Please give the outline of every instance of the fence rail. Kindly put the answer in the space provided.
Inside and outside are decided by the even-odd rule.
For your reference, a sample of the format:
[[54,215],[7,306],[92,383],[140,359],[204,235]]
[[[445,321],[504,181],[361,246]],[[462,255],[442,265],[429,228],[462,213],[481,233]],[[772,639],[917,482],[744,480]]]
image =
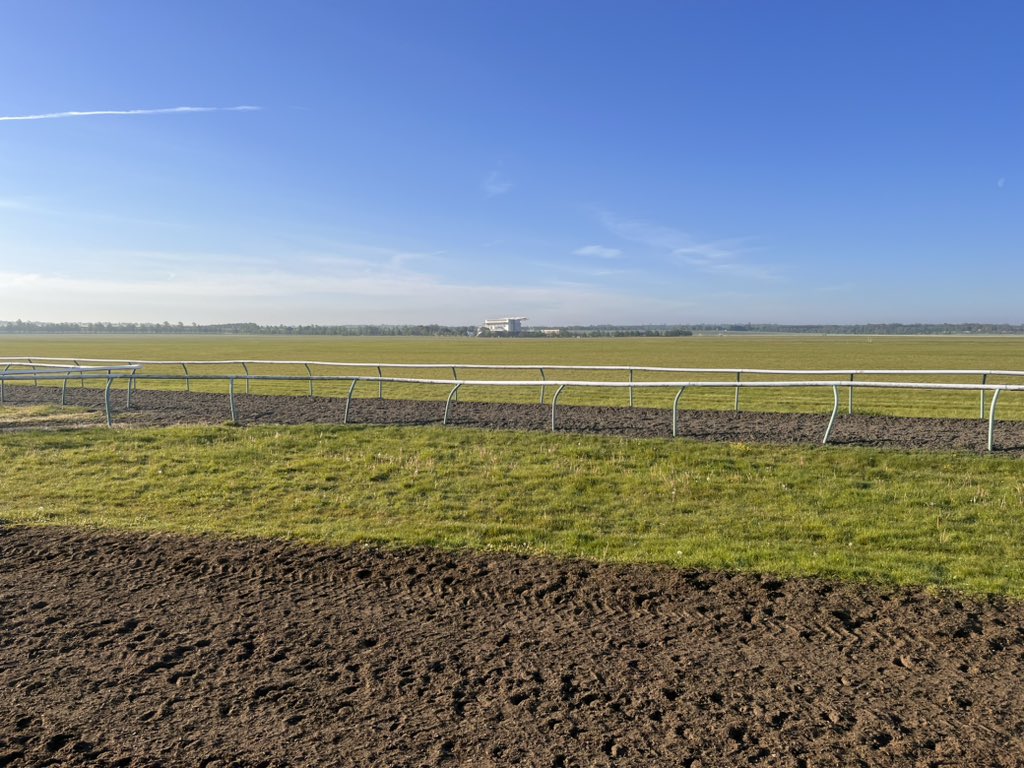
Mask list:
[[[992,369],[859,369],[710,368],[613,365],[430,363],[343,362],[291,360],[113,360],[82,358],[34,357],[0,357],[0,364],[9,367],[16,364],[37,366],[97,364],[114,365],[165,366],[181,368],[184,387],[189,392],[193,380],[201,378],[189,370],[212,366],[236,366],[241,368],[246,394],[250,393],[250,382],[266,378],[252,375],[250,366],[280,366],[303,367],[307,375],[300,379],[309,383],[309,396],[315,396],[314,381],[335,379],[314,375],[313,369],[368,369],[376,371],[377,377],[361,379],[378,382],[378,399],[384,398],[384,383],[400,379],[385,377],[385,371],[420,370],[450,371],[452,379],[460,380],[459,371],[536,371],[543,382],[540,386],[540,403],[545,401],[547,387],[556,385],[548,379],[548,373],[559,371],[626,374],[629,406],[634,406],[636,390],[641,382],[636,379],[637,374],[669,374],[729,377],[734,394],[733,410],[740,411],[740,393],[744,376],[782,376],[823,377],[827,380],[846,379],[841,383],[848,391],[848,413],[854,413],[854,384],[858,377],[898,376],[905,377],[978,377],[980,385],[987,385],[989,377],[996,376],[1024,381],[1024,371]],[[985,419],[985,394],[988,389],[979,386],[979,419]]]
[[[994,431],[997,405],[1002,392],[1024,392],[1024,383],[1016,384],[868,381],[850,378],[841,380],[800,380],[742,381],[738,375],[735,381],[678,380],[674,381],[636,381],[632,377],[626,382],[579,380],[493,380],[336,375],[283,376],[277,375],[188,374],[181,376],[139,373],[143,364],[138,362],[122,366],[65,367],[29,361],[29,365],[41,365],[41,370],[23,369],[0,371],[0,402],[4,402],[4,382],[8,380],[62,381],[62,404],[64,404],[68,382],[72,377],[86,379],[93,378],[105,380],[104,399],[108,427],[112,424],[110,394],[113,383],[118,380],[127,380],[126,408],[131,408],[131,396],[139,381],[182,380],[227,381],[231,422],[239,422],[235,393],[236,381],[244,380],[247,390],[250,381],[309,381],[311,395],[314,382],[349,382],[343,420],[346,424],[356,384],[371,381],[381,387],[386,383],[413,385],[441,385],[452,387],[445,402],[442,424],[448,424],[452,406],[462,386],[497,387],[539,387],[542,391],[548,387],[555,387],[550,414],[551,431],[557,431],[557,402],[566,388],[642,389],[676,389],[671,412],[673,438],[678,435],[680,401],[686,389],[706,389],[831,388],[833,396],[833,406],[822,441],[826,445],[832,433],[840,407],[840,389],[887,389],[980,391],[984,418],[984,393],[992,392],[988,415],[987,450],[994,450]],[[607,367],[543,366],[548,369],[569,370],[656,370],[649,368]],[[923,371],[893,370],[888,373],[904,375],[936,373]],[[816,374],[820,372],[789,370],[781,372],[789,375]],[[412,364],[398,364],[384,367],[421,368],[430,367]],[[505,366],[524,370],[537,369],[541,366]],[[340,366],[377,367],[364,364],[333,364]],[[491,369],[499,366],[475,365],[474,369]],[[964,375],[965,371],[944,371],[950,374]],[[704,373],[713,369],[687,369]],[[1022,372],[1003,372],[1023,376]]]

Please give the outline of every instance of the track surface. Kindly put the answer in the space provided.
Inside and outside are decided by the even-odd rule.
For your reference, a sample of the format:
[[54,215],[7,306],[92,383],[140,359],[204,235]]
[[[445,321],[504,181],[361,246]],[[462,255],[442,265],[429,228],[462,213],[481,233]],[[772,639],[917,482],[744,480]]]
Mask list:
[[312,548],[286,544],[102,533],[63,529],[0,528],[0,765],[433,766],[1019,766],[1024,762],[1024,605],[887,591],[845,584],[483,555]]
[[[987,451],[987,422],[975,419],[934,419],[885,417],[853,414],[838,417],[830,440],[832,444],[931,450]],[[678,437],[708,441],[786,444],[820,444],[828,422],[828,415],[791,414],[681,410]],[[131,410],[125,410],[125,392],[118,392],[113,399],[115,425],[161,426],[183,423],[224,423],[231,418],[228,396],[216,394],[142,390],[133,394]],[[671,437],[671,412],[667,409],[573,406],[558,406],[557,429],[564,432],[619,435],[631,437]],[[342,423],[345,416],[345,399],[249,395],[236,395],[237,415],[242,424]],[[522,430],[551,430],[551,408],[545,405],[460,402],[453,405],[449,425]],[[445,411],[441,401],[354,399],[350,407],[349,424],[441,424]],[[996,424],[996,451],[1004,455],[1024,455],[1024,421],[1004,421]],[[7,387],[5,398],[8,403],[60,403],[60,391],[51,387]],[[68,403],[102,410],[104,398],[99,390],[68,389]]]

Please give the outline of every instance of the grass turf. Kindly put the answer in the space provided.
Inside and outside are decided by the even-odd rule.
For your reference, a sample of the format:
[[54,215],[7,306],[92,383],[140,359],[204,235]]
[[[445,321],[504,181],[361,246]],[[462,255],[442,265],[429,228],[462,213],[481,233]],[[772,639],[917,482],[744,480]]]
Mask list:
[[119,529],[279,537],[318,543],[489,549],[701,568],[751,570],[789,576],[821,576],[1024,596],[1024,489],[1019,460],[952,453],[912,453],[854,448],[790,448],[457,429],[305,426],[233,428],[225,426],[160,429],[9,431],[0,447],[0,518],[5,523],[79,525]]

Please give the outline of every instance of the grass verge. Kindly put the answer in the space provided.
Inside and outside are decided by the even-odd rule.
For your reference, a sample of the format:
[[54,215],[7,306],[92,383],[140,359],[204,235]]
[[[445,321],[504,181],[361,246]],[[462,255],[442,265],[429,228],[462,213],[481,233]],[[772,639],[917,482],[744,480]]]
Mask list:
[[1024,596],[1024,484],[1018,459],[948,453],[913,453],[837,447],[805,448],[432,428],[322,427],[226,427],[10,432],[0,446],[0,518],[4,523],[79,525],[118,529],[279,537],[318,543],[493,549],[628,562],[665,563],[681,567],[752,570],[788,576],[811,575]]

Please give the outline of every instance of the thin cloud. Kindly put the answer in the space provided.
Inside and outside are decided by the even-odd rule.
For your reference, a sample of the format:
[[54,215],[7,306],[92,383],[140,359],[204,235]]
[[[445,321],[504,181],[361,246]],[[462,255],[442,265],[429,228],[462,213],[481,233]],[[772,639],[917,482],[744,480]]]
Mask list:
[[0,210],[10,210],[22,212],[34,212],[38,210],[37,208],[24,201],[15,199],[5,198],[0,198]]
[[497,170],[490,172],[483,182],[482,187],[485,197],[490,198],[505,194],[510,191],[513,185],[499,175]]
[[604,259],[616,259],[622,256],[622,251],[618,249],[610,248],[598,245],[588,245],[572,251],[574,255],[593,257]]
[[744,252],[740,245],[743,241],[733,240],[699,243],[673,249],[671,255],[685,263],[706,272],[732,275],[743,277],[768,280],[774,277],[771,271],[760,266],[749,264],[741,260],[741,256]]
[[[343,265],[355,262],[375,268],[389,266],[395,269],[403,269],[407,264],[435,261],[446,253],[443,249],[430,252],[424,252],[378,246],[320,238],[313,241],[313,249],[307,247],[312,263],[327,265]],[[289,258],[294,258],[296,254],[290,254]]]
[[601,266],[591,266],[587,267],[577,266],[569,266],[565,262],[539,261],[530,261],[530,265],[544,271],[545,274],[562,274],[579,276],[586,284],[591,284],[604,278],[617,277],[636,274],[636,270],[626,269],[619,269]]
[[148,109],[114,110],[72,111],[28,115],[0,116],[0,121],[29,121],[102,116],[129,116],[194,113],[258,111],[263,109],[259,106],[245,105],[226,107],[207,107],[185,106],[166,108]]
[[775,280],[777,276],[772,269],[748,263],[746,257],[750,250],[748,245],[750,238],[738,238],[703,242],[697,241],[686,232],[641,220],[622,219],[607,213],[601,216],[602,222],[611,233],[625,240],[643,245],[706,273],[719,274],[758,280]]
[[[656,317],[678,316],[692,306],[683,300],[642,297],[569,281],[535,285],[454,283],[429,274],[412,272],[356,275],[304,274],[274,269],[246,273],[193,271],[151,273],[134,279],[0,272],[0,290],[8,289],[12,299],[3,306],[9,317],[69,321],[93,318],[111,321],[156,321],[172,319],[188,322],[237,322],[241,319],[268,324],[426,323],[474,324],[493,314],[495,306],[513,306],[515,312],[537,318],[539,324],[645,323]],[[104,308],[105,317],[96,318],[97,308]]]
[[36,215],[94,222],[121,224],[140,224],[149,226],[170,227],[181,227],[180,222],[150,218],[143,218],[90,210],[64,208],[51,206],[45,199],[39,198],[43,202],[37,202],[37,198],[18,199],[14,198],[0,198],[0,212],[11,211]]

